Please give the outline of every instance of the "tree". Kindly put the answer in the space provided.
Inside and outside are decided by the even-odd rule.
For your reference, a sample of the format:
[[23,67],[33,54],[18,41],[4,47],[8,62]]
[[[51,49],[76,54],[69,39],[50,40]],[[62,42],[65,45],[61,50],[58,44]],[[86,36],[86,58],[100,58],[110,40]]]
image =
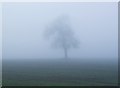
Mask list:
[[64,51],[65,58],[68,58],[68,50],[71,48],[78,48],[79,44],[78,40],[75,38],[74,33],[70,26],[70,24],[69,17],[67,16],[62,16],[58,18],[57,18],[47,29],[45,33],[45,36],[47,36],[47,38],[51,38],[53,43],[52,45],[55,47],[62,48]]

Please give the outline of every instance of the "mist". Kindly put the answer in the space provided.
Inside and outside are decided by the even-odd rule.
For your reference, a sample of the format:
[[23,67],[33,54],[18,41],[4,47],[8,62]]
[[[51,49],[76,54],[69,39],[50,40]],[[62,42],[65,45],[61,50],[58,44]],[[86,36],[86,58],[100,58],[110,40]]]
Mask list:
[[89,60],[97,60],[101,59],[102,60],[117,60],[118,56],[117,52],[118,50],[118,41],[117,14],[117,3],[28,3],[4,3],[3,6],[3,58],[6,59],[50,59],[63,58],[64,56],[63,50],[61,48],[57,49],[52,48],[51,45],[51,41],[45,40],[44,36],[43,35],[45,30],[47,26],[51,24],[55,19],[64,14],[69,16],[72,30],[75,32],[75,35],[80,42],[80,47],[76,49],[70,49],[68,53],[70,58],[73,58]]
[[[2,43],[3,73],[3,85],[18,85],[16,86],[23,85],[54,85],[111,85],[117,85],[118,81],[118,66],[117,68],[118,60],[118,12],[117,7],[118,9],[117,3],[109,3],[105,2],[99,3],[91,2],[87,3],[69,2],[43,2],[39,3],[3,3],[2,8],[2,17],[3,19],[2,24],[3,28]],[[48,31],[47,38],[45,35],[47,30]],[[59,46],[57,48],[54,46]]]
[[0,2],[0,88],[2,84],[2,6]]

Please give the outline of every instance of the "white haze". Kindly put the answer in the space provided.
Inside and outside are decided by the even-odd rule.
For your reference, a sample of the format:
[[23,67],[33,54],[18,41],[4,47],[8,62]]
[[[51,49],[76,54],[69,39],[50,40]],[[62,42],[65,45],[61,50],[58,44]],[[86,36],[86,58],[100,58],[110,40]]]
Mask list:
[[118,25],[117,21],[118,17],[117,8],[117,3],[68,3],[63,2],[65,3],[60,2],[62,3],[4,3],[3,6],[3,59],[50,59],[54,58],[55,59],[64,57],[64,53],[62,49],[55,49],[51,47],[51,41],[46,40],[44,37],[44,31],[48,25],[49,25],[58,17],[65,14],[69,16],[70,17],[71,25],[72,28],[75,33],[77,38],[80,42],[80,48],[76,49],[72,49],[68,52],[68,56],[72,59],[77,59],[82,60],[80,59],[91,60],[117,60],[118,56]]
[[0,88],[2,85],[2,6],[0,2]]

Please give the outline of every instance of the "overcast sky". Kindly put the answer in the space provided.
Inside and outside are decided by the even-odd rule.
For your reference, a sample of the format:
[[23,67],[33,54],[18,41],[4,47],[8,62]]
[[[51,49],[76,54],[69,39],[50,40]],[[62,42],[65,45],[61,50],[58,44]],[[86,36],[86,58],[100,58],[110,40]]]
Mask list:
[[62,3],[4,3],[3,6],[3,58],[10,59],[33,59],[37,58],[41,59],[60,58],[64,57],[64,53],[62,49],[55,49],[51,47],[51,41],[46,40],[43,35],[46,28],[49,25],[60,16],[64,15],[68,15],[70,18],[71,27],[75,33],[75,35],[80,42],[80,48],[76,49],[72,49],[68,51],[68,56],[72,58],[83,59],[83,58],[87,60],[99,59],[108,60],[108,59],[117,60],[118,54],[118,24],[117,3],[73,3],[69,3],[66,2]]

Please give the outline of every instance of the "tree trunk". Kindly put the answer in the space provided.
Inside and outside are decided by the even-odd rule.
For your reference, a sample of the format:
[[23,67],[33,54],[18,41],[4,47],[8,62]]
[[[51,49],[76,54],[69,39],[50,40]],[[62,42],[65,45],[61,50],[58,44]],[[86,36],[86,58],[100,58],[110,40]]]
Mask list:
[[67,48],[64,48],[65,59],[68,59],[68,53]]

